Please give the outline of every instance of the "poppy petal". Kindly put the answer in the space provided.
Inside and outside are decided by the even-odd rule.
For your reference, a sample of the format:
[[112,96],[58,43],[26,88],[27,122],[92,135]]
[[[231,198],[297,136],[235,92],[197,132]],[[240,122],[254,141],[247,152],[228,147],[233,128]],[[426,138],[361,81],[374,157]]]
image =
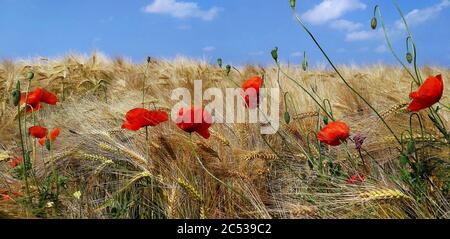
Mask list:
[[444,88],[443,84],[442,75],[438,74],[440,75],[435,76],[431,76],[427,78],[417,91],[410,93],[410,97],[413,99],[409,106],[407,110],[415,112],[430,107],[436,103],[441,99],[443,92],[443,88]]
[[40,101],[51,105],[56,105],[57,101],[58,101],[56,95],[52,93],[45,90],[43,90]]
[[196,132],[204,138],[207,139],[210,137],[210,133],[208,129],[209,125],[208,127],[201,127],[196,130]]
[[121,129],[122,128],[123,129],[127,129],[132,131],[136,131],[140,129],[141,127],[140,125],[129,123],[131,122],[125,121],[122,125]]
[[51,132],[49,137],[51,141],[53,141],[58,137],[60,133],[60,129],[59,128],[55,128],[55,130],[54,128],[52,132]]
[[46,136],[47,130],[46,128],[39,126],[32,126],[34,127],[30,127],[29,130],[30,135],[31,135],[36,138],[42,138]]
[[38,141],[41,146],[44,146],[45,145],[46,137],[42,137],[44,138],[40,138],[39,141]]

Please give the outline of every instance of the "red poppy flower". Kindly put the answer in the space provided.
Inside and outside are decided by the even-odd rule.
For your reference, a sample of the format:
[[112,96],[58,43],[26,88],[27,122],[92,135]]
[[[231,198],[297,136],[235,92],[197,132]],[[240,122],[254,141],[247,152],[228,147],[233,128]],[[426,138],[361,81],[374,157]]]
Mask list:
[[[41,88],[37,88],[37,89],[28,93],[28,99],[26,109],[27,113],[28,112],[36,111],[42,108],[40,103],[43,94],[43,90]],[[21,96],[20,103],[21,105],[25,104],[26,100],[26,93],[22,93]]]
[[[50,133],[49,137],[51,142],[55,141],[57,137],[58,137],[60,133],[60,129],[58,128],[54,128],[56,129],[53,129]],[[47,137],[43,137],[39,139],[39,144],[43,146],[45,144],[46,138]]]
[[424,83],[420,86],[418,90],[410,93],[410,97],[412,101],[408,107],[408,111],[416,112],[429,107],[436,103],[441,99],[443,92],[443,82],[441,74],[435,76],[431,76],[426,79]]
[[150,111],[146,109],[142,108],[138,108],[130,110],[126,114],[126,118],[123,124],[122,123],[122,128],[134,131],[136,131],[142,128],[142,127],[151,126],[155,126],[159,124],[168,120],[168,115],[166,112],[162,111]]
[[[30,91],[28,95],[28,100],[26,110],[28,112],[36,111],[42,108],[41,103],[41,102],[46,103],[52,105],[56,105],[57,101],[57,97],[53,93],[49,92],[44,89],[37,87],[34,91]],[[25,104],[26,98],[26,93],[22,93],[21,96],[20,103],[21,105]]]
[[336,121],[337,122],[332,122],[328,124],[323,128],[320,131],[317,136],[319,141],[326,144],[333,146],[336,146],[341,144],[341,142],[346,140],[349,136],[349,132],[350,130],[348,126],[344,122]]
[[[250,78],[243,83],[241,95],[244,99],[246,106],[251,109],[257,108],[259,104],[260,88],[261,88],[263,83],[263,79],[259,76],[255,76]],[[255,104],[254,99],[256,99],[256,106]]]
[[47,129],[43,127],[39,126],[32,126],[34,127],[30,127],[28,131],[30,132],[28,133],[34,137],[34,138],[38,138],[39,139],[45,137],[47,133]]
[[196,132],[204,138],[207,139],[210,137],[209,127],[211,126],[212,122],[212,117],[207,111],[202,108],[192,107],[188,108],[180,108],[176,122],[177,126],[184,131],[189,133]]
[[366,177],[362,174],[356,174],[358,175],[354,175],[350,177],[347,181],[348,184],[352,184],[361,183],[365,181],[366,179]]
[[23,158],[21,157],[16,157],[12,159],[11,159],[9,163],[10,163],[10,167],[12,168],[16,168],[18,164],[19,165],[23,163]]

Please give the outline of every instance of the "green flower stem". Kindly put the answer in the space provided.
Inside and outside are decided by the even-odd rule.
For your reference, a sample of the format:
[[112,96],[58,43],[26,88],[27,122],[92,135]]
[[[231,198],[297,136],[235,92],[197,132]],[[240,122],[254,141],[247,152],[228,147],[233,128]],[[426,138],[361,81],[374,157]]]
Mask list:
[[[21,145],[23,162],[22,167],[22,176],[25,182],[26,187],[25,188],[27,200],[30,206],[31,204],[30,192],[29,190],[28,181],[26,173],[25,161],[26,157],[26,153],[25,148],[24,139],[22,131],[21,114],[21,104],[17,104],[18,120],[19,134]],[[18,81],[17,84],[17,89],[20,93],[21,92],[20,83],[20,81]],[[26,105],[28,100],[27,99],[25,104]]]
[[297,14],[294,9],[292,9],[295,16],[295,17],[302,27],[308,34],[312,39],[322,53],[335,71],[347,87],[361,99],[380,119],[386,127],[394,137],[398,143],[399,144],[401,145],[401,143],[397,136],[395,134],[391,127],[388,125],[384,119],[372,105],[362,96],[348,83],[339,71],[335,66],[328,56],[317,41],[314,36],[308,29],[304,24]]
[[52,148],[53,146],[50,142],[50,147],[49,154],[51,162],[52,168],[52,172],[55,183],[56,190],[55,199],[56,199],[55,202],[57,206],[58,204],[59,199],[58,201],[60,191],[59,182],[59,178],[58,173],[56,168],[55,159],[54,157],[53,159],[53,150]]
[[335,121],[334,117],[327,112],[327,111],[313,95],[308,90],[282,70],[280,64],[277,62],[276,61],[277,66],[281,73],[285,76],[295,84],[300,87],[303,91],[309,95],[311,99],[313,99],[316,104],[321,108],[328,117],[334,121]]
[[409,27],[403,13],[400,8],[396,0],[394,2],[394,4],[401,17],[406,29],[408,33],[408,36],[410,40],[413,50],[413,54],[414,68],[417,79],[418,87],[422,82],[422,78],[420,74],[420,72],[417,66],[417,53],[414,39],[413,38]]
[[145,71],[144,74],[143,84],[142,91],[142,107],[145,108],[145,94],[146,88],[145,90],[146,85],[146,81],[149,67],[150,65],[150,61],[148,61],[146,65]]
[[[25,188],[28,200],[28,202],[31,206],[32,202],[30,195],[30,191],[28,179],[28,170],[26,166],[26,162],[25,161],[28,156],[28,142],[29,141],[25,140],[25,145],[24,143],[23,138],[21,138],[24,158],[23,169],[22,171],[25,184]],[[29,78],[26,90],[25,105],[24,123],[24,127],[25,133],[26,131],[25,138],[27,139],[28,130],[27,127],[27,121],[26,110],[28,106],[29,94],[31,82],[31,78],[30,80]],[[21,113],[20,110],[20,103],[19,105],[19,117]],[[19,125],[20,123],[20,117],[19,119]],[[32,111],[34,110],[33,108]]]
[[[386,28],[384,22],[381,12],[381,11],[378,5],[376,5],[374,10],[374,14],[375,16],[375,11],[378,10],[378,13],[382,27],[385,39],[387,44],[389,48],[391,53],[398,62],[407,72],[413,79],[417,84],[418,81],[410,70],[403,62],[400,58],[395,52],[387,34]],[[416,54],[414,52],[414,59]]]

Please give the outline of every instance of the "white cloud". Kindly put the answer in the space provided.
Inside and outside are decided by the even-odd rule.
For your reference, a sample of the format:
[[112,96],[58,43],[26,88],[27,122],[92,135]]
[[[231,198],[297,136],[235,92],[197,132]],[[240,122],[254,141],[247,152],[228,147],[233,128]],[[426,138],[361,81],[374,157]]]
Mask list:
[[202,50],[205,52],[211,52],[215,50],[216,50],[216,48],[212,46],[206,46],[208,47],[204,47]]
[[323,0],[320,4],[316,5],[311,9],[304,13],[302,16],[305,20],[305,21],[309,22],[313,24],[322,24],[332,20],[338,19],[343,15],[348,12],[356,10],[364,10],[367,6],[359,0]]
[[330,27],[338,30],[351,31],[355,31],[359,29],[363,26],[361,23],[358,23],[343,19],[337,19],[339,20],[335,20],[330,23]]
[[291,53],[291,57],[303,57],[304,53],[302,52],[298,52],[300,51]]
[[213,7],[207,10],[202,10],[198,5],[198,3],[192,2],[183,2],[175,0],[155,0],[144,8],[144,12],[148,13],[161,14],[167,14],[173,17],[178,18],[199,18],[203,20],[208,21],[212,20],[217,16],[221,9],[217,7]]
[[[442,0],[441,2],[435,5],[426,8],[420,9],[415,9],[411,11],[405,15],[405,18],[409,26],[416,25],[423,23],[433,18],[438,15],[441,11],[448,7],[450,7],[450,0]],[[403,20],[402,19],[398,20],[397,20],[395,24],[397,28],[402,29],[404,29]]]
[[380,45],[373,50],[377,53],[381,53],[379,54],[387,52],[388,49],[385,44],[381,44],[383,45]]
[[363,30],[361,31],[356,31],[347,33],[346,36],[345,40],[348,42],[357,41],[362,41],[371,39],[378,38],[382,36],[382,32],[379,30]]

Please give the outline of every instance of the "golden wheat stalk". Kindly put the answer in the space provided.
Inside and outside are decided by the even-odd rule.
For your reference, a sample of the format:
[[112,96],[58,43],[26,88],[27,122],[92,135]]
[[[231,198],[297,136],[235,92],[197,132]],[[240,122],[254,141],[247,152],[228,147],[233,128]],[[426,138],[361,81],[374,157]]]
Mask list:
[[261,151],[253,151],[241,157],[241,160],[246,161],[248,161],[256,159],[273,160],[275,160],[279,157],[275,154],[269,153]]
[[180,178],[178,178],[177,181],[180,186],[196,201],[200,203],[204,202],[199,191],[196,190],[195,187],[186,181]]
[[120,192],[128,188],[134,184],[137,181],[143,178],[154,178],[152,174],[148,171],[144,171],[142,172],[137,174],[130,179],[125,186],[121,188],[118,192]]
[[402,103],[394,105],[388,109],[384,111],[380,112],[381,117],[386,118],[396,113],[400,110],[406,107],[410,103]]
[[112,160],[104,156],[96,154],[92,154],[84,153],[84,152],[79,154],[81,158],[85,159],[86,160],[97,161],[101,161],[103,163],[107,162],[111,162],[112,164]]
[[175,218],[176,213],[177,201],[177,192],[176,187],[172,187],[169,194],[167,197],[167,209],[166,207],[167,216],[170,220],[171,219]]
[[[430,141],[435,142],[439,140],[440,140],[440,138],[434,135],[430,134],[424,134],[422,137],[422,134],[418,133],[413,133],[412,138],[410,134],[405,134],[403,137],[403,139],[407,140],[411,140],[412,139],[417,142],[426,142]],[[392,136],[388,136],[390,137],[384,137],[383,139],[386,141],[391,142],[395,140],[396,139]]]
[[219,141],[222,145],[226,146],[230,146],[230,143],[224,136],[217,132],[211,130],[211,136],[212,136]]
[[310,111],[312,112],[307,112],[298,114],[293,116],[293,119],[296,120],[300,120],[313,117],[317,117],[318,116],[318,112],[314,111]]
[[397,189],[378,189],[380,190],[375,190],[367,192],[361,193],[358,196],[361,200],[366,201],[384,200],[388,200],[392,199],[401,200],[412,199],[412,198],[406,195],[399,190]]

